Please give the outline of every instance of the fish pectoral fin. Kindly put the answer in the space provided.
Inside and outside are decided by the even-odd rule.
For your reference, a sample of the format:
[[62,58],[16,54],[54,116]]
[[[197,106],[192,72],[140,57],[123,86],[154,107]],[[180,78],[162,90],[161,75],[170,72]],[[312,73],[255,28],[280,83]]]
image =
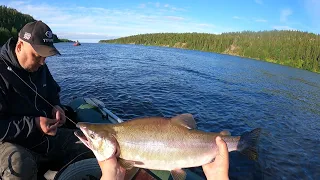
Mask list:
[[220,132],[221,135],[226,136],[231,136],[231,133],[229,131],[225,130],[224,130]]
[[126,169],[129,170],[133,168],[135,163],[134,161],[130,161],[119,158],[118,161],[121,166]]
[[185,180],[186,178],[186,172],[184,170],[180,169],[173,169],[175,170],[171,170],[171,174],[174,180]]
[[172,122],[178,125],[180,125],[189,129],[195,129],[197,128],[196,123],[194,119],[192,114],[180,114],[182,115],[178,115],[172,118],[171,119]]

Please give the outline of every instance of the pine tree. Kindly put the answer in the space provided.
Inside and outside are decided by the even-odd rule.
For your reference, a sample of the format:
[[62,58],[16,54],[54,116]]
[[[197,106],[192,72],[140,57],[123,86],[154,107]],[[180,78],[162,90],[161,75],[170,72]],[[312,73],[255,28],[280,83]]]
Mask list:
[[320,36],[312,33],[296,31],[282,31],[275,30],[271,31],[263,31],[255,32],[249,31],[225,33],[219,35],[204,33],[158,33],[137,35],[110,40],[102,40],[99,42],[112,43],[131,43],[149,45],[165,46],[168,45],[171,47],[179,45],[180,47],[184,42],[185,44],[184,48],[219,53],[224,53],[268,61],[317,72],[319,72],[320,66],[319,62],[320,44]]

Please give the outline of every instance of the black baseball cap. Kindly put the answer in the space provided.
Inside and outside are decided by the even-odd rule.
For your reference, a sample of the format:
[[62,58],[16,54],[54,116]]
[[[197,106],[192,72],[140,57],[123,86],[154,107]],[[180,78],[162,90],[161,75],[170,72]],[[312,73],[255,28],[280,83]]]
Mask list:
[[46,24],[41,21],[36,21],[28,23],[20,30],[19,35],[19,37],[23,40],[31,44],[31,45],[34,49],[40,56],[45,57],[56,55],[58,54],[61,55],[57,49],[55,48],[53,44],[54,38],[53,34],[50,28]]

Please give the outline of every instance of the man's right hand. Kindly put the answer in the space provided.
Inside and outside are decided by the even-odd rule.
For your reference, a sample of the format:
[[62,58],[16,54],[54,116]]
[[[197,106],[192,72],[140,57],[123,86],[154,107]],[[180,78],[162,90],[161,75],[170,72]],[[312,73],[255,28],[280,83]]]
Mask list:
[[52,119],[44,117],[40,116],[42,117],[36,117],[35,120],[36,125],[38,128],[40,130],[45,134],[52,136],[56,135],[57,129],[59,126],[59,121],[55,119]]

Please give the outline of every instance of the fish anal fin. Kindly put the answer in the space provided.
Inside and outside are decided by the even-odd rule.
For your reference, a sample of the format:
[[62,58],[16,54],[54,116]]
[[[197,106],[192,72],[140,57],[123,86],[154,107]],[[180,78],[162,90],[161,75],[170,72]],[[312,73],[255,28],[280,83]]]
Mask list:
[[144,163],[139,161],[133,161],[127,160],[120,158],[118,158],[118,163],[124,168],[128,170],[133,168],[134,167],[136,166],[134,165],[144,165]]
[[134,161],[130,161],[119,158],[118,161],[118,162],[120,165],[121,166],[127,170],[129,170],[133,168],[135,163]]
[[171,174],[174,180],[185,180],[186,178],[186,172],[181,169],[173,169],[175,170],[171,170]]
[[189,129],[196,129],[197,127],[196,128],[196,123],[194,119],[192,114],[187,114],[187,113],[185,114],[181,114],[171,118],[171,122],[173,122],[175,124],[180,125]]
[[220,132],[221,135],[226,136],[231,136],[231,133],[229,131],[225,130],[224,130]]

